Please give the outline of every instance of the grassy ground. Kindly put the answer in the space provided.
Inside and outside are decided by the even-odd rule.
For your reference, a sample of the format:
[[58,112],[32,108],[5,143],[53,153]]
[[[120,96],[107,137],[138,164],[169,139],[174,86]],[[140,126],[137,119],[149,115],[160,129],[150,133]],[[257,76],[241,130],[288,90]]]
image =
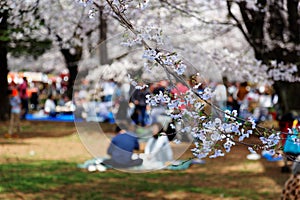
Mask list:
[[[26,132],[22,132],[21,138],[15,139],[4,139],[2,136],[5,131],[5,124],[1,124],[0,133],[0,199],[42,199],[98,199],[102,200],[117,199],[142,199],[194,199],[213,200],[217,199],[248,200],[271,200],[280,199],[280,193],[284,183],[289,175],[279,172],[283,162],[268,162],[263,159],[252,161],[245,159],[248,152],[245,148],[237,146],[230,154],[222,158],[206,160],[206,164],[194,165],[184,171],[172,171],[164,170],[147,173],[127,173],[114,170],[92,173],[77,168],[77,164],[92,158],[80,141],[73,123],[37,123],[23,122],[22,127],[28,127]],[[189,157],[191,153],[187,152],[183,157]]]

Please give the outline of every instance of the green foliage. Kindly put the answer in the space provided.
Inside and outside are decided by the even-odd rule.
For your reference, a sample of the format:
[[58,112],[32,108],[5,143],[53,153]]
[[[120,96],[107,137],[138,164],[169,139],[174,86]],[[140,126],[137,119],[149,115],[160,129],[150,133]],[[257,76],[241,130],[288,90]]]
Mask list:
[[27,40],[24,39],[9,43],[8,50],[13,56],[18,57],[23,55],[28,56],[32,56],[35,58],[36,58],[44,53],[49,49],[51,48],[52,42],[51,40],[47,39],[41,41],[33,39],[28,38]]
[[1,30],[0,28],[0,41],[7,42],[11,41],[10,40],[9,36],[10,32],[9,30]]
[[[40,31],[42,29],[46,29],[44,21],[39,18],[39,16],[35,16],[34,13],[29,12],[29,13],[24,12],[17,15],[19,18],[19,24],[13,23],[11,21],[5,20],[0,27],[0,42],[4,42],[4,43],[8,50],[13,56],[18,57],[23,55],[28,56],[32,56],[36,58],[41,55],[46,51],[51,48],[52,42],[45,34]],[[34,22],[29,22],[28,20],[24,19],[26,15],[34,15]],[[11,14],[8,12],[6,13],[0,13],[0,18]],[[18,35],[18,37],[15,36]]]

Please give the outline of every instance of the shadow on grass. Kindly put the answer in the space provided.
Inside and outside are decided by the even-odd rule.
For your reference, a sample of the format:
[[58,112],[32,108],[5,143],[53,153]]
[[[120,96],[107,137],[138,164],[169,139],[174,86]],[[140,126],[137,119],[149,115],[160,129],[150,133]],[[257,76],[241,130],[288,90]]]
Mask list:
[[[27,138],[42,137],[62,137],[67,136],[72,134],[76,131],[74,123],[58,122],[38,122],[26,121],[22,121],[21,124],[21,132],[17,134],[18,138],[13,138],[16,142],[19,138],[23,139]],[[5,140],[4,136],[8,131],[9,124],[5,122],[1,122],[0,125],[0,138]]]
[[0,140],[0,145],[17,145],[15,144],[22,145],[29,145],[31,144],[26,142],[15,140],[16,139],[12,139],[10,140]]
[[[21,124],[21,133],[17,134],[19,138],[12,138],[16,141],[20,138],[22,139],[40,137],[62,137],[70,135],[77,131],[74,123],[70,122],[64,122],[32,121],[22,121]],[[106,133],[113,132],[115,131],[116,124],[106,123],[99,123],[100,128],[101,126],[102,131]],[[0,122],[0,139],[5,139],[4,137],[8,132],[9,123],[7,122]]]
[[[281,162],[270,162],[264,159],[263,158],[260,162],[263,166],[265,170],[265,175],[271,179],[283,188],[286,181],[289,177],[291,174],[291,172],[282,173],[282,167],[285,165]],[[290,167],[289,165],[288,167]]]

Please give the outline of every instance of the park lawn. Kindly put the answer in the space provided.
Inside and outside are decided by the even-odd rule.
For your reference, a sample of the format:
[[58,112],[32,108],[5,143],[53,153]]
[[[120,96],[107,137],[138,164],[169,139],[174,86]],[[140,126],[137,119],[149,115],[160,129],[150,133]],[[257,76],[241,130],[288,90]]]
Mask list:
[[[279,199],[282,188],[289,175],[281,173],[282,162],[268,162],[263,159],[256,161],[247,160],[246,156],[249,152],[245,147],[237,146],[229,154],[224,157],[206,160],[206,164],[192,165],[189,169],[182,171],[176,171],[162,170],[149,173],[127,173],[115,170],[109,170],[105,172],[90,173],[77,167],[78,164],[92,157],[84,148],[75,131],[74,124],[46,124],[47,129],[38,129],[42,124],[25,123],[31,131],[17,139],[5,139],[0,137],[0,199],[10,200],[21,199],[30,200],[43,199],[95,199],[106,200],[113,199],[120,200],[139,199],[143,200],[152,199],[172,199],[219,200],[223,199],[242,200],[271,200]],[[181,158],[190,158],[190,152],[186,152]],[[35,151],[34,155],[30,154],[31,150]]]
[[[8,163],[0,165],[0,199],[189,199],[193,198],[198,199],[251,199],[255,200],[262,199],[279,199],[281,188],[288,175],[279,173],[274,177],[269,177],[273,172],[265,173],[260,169],[255,173],[256,166],[261,166],[249,161],[241,165],[237,162],[229,161],[222,165],[211,162],[204,165],[195,165],[185,171],[160,171],[148,173],[127,173],[114,170],[109,170],[105,172],[100,172],[90,173],[84,170],[77,168],[77,163],[61,161],[27,161],[19,163]],[[230,166],[236,166],[231,169]]]

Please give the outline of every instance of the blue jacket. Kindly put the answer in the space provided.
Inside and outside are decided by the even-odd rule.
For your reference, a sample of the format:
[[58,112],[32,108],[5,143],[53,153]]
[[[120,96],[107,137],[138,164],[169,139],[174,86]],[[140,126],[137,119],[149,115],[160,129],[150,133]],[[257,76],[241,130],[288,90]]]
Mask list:
[[139,145],[137,137],[132,133],[128,132],[126,133],[120,133],[113,138],[107,152],[111,157],[111,159],[117,163],[124,164],[129,163],[131,160],[132,155],[134,150],[139,150]]

